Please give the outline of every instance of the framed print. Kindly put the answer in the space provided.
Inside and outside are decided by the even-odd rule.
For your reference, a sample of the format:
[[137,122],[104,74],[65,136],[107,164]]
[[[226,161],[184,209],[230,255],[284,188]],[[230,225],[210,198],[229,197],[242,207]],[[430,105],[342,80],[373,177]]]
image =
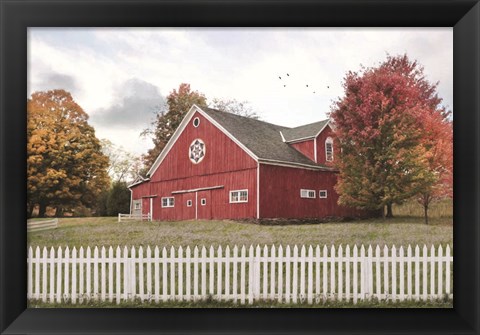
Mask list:
[[[479,333],[479,181],[480,4],[476,1],[298,1],[177,1],[98,1],[29,2],[2,0],[1,5],[1,125],[0,215],[1,221],[0,328],[2,333],[402,333]],[[397,231],[385,224],[394,207],[423,194],[423,211],[412,225],[399,219]],[[377,144],[369,119],[385,116],[369,106],[388,106],[401,96],[405,109],[393,108],[379,124],[391,122],[389,146]],[[444,216],[428,217],[432,191],[440,197],[454,196]],[[147,163],[136,165],[120,146],[141,155]],[[384,56],[359,57],[388,42]],[[232,99],[234,89],[261,109],[251,109],[246,102]],[[385,194],[389,182],[394,178],[403,191]],[[446,160],[431,168],[432,148]],[[408,46],[414,45],[419,64],[408,58]],[[378,160],[370,165],[372,152],[389,167],[378,170]],[[137,139],[140,133],[153,139],[154,148]],[[62,154],[43,164],[48,149]],[[129,169],[111,163],[123,154]],[[331,112],[318,118],[315,110],[329,108]],[[427,239],[432,249],[414,247]],[[52,220],[30,219],[35,216],[55,216]],[[383,224],[381,237],[372,227]],[[294,106],[305,112],[288,115]],[[261,114],[268,104],[275,112]],[[331,48],[313,48],[323,42]],[[228,98],[215,98],[215,90]],[[350,66],[335,69],[341,61]],[[382,179],[383,187],[372,187]]]

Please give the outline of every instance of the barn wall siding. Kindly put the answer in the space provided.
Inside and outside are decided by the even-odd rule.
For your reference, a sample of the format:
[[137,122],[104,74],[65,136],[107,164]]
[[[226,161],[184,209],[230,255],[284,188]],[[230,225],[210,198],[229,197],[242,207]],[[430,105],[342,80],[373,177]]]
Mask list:
[[[337,205],[338,195],[333,188],[336,182],[336,174],[332,172],[317,171],[284,167],[261,164],[260,169],[260,214],[261,218],[313,218],[336,217],[348,217],[363,216],[365,213],[349,208]],[[315,190],[317,196],[313,199],[300,198],[300,189],[310,189]],[[327,190],[328,194],[328,198],[319,198],[319,190]]]
[[[153,201],[153,205],[154,219],[163,221],[182,220],[188,220],[195,219],[195,205],[196,203],[195,192],[171,195],[173,191],[219,186],[225,186],[220,189],[198,191],[197,198],[197,206],[198,219],[225,219],[256,218],[256,168],[244,170],[203,176],[197,176],[173,180],[150,183],[151,189],[151,193],[158,195]],[[248,203],[229,203],[229,192],[233,190],[243,190],[248,189]],[[175,207],[171,208],[161,208],[161,197],[174,196],[175,200]],[[202,197],[206,199],[206,205],[202,207],[201,202]],[[187,200],[192,200],[192,207],[187,207]]]
[[[227,136],[200,114],[198,112],[193,115],[192,120],[197,117],[200,119],[200,124],[197,128],[192,125],[192,121],[190,121],[159,167],[151,177],[151,181],[155,182],[195,176],[199,176],[251,168],[256,168],[256,161]],[[189,159],[189,148],[192,142],[199,137],[205,144],[206,150],[204,159],[198,164],[193,164]]]
[[315,161],[314,152],[315,149],[314,144],[314,140],[306,140],[308,141],[304,141],[291,144],[291,146],[313,161]]

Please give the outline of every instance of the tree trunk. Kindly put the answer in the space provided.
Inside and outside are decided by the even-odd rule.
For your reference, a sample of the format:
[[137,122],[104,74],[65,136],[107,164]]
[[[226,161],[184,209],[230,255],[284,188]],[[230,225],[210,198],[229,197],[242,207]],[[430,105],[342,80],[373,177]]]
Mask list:
[[426,225],[430,224],[428,222],[428,205],[424,205],[424,215],[425,223]]
[[387,212],[386,217],[389,218],[393,218],[392,205],[393,204],[387,204]]
[[386,206],[382,207],[381,211],[382,213],[382,219],[385,220],[385,207]]
[[48,206],[44,203],[39,203],[39,210],[38,217],[43,217],[41,218],[45,217],[46,211],[46,207]]

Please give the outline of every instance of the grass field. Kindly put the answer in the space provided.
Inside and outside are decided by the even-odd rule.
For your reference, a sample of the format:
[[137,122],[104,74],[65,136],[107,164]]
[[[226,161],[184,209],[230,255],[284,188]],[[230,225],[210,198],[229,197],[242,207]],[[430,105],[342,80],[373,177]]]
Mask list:
[[[118,223],[116,217],[65,218],[59,220],[58,229],[28,233],[28,244],[32,246],[67,246],[71,247],[90,246],[145,246],[149,245],[172,246],[231,245],[285,245],[341,245],[367,244],[378,245],[424,245],[453,244],[453,226],[452,217],[444,214],[445,210],[443,206],[442,212],[436,212],[433,208],[430,224],[425,225],[421,216],[400,215],[390,220],[375,219],[347,222],[312,224],[268,226],[226,220],[218,221],[197,221],[163,222],[130,221]],[[412,209],[395,208],[396,213]]]

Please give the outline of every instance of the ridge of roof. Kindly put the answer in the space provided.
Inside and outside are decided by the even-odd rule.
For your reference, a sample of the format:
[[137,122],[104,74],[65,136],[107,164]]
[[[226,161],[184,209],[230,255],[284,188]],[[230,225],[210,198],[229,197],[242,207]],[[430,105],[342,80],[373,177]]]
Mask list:
[[[260,160],[265,160],[286,162],[318,168],[327,168],[326,166],[316,163],[283,141],[280,131],[285,135],[285,131],[296,129],[277,125],[263,121],[209,108],[201,108],[201,110],[210,116],[231,134],[235,138],[253,153]],[[321,129],[316,127],[317,132]],[[329,120],[319,121],[324,122]],[[314,125],[319,123],[317,121]]]

